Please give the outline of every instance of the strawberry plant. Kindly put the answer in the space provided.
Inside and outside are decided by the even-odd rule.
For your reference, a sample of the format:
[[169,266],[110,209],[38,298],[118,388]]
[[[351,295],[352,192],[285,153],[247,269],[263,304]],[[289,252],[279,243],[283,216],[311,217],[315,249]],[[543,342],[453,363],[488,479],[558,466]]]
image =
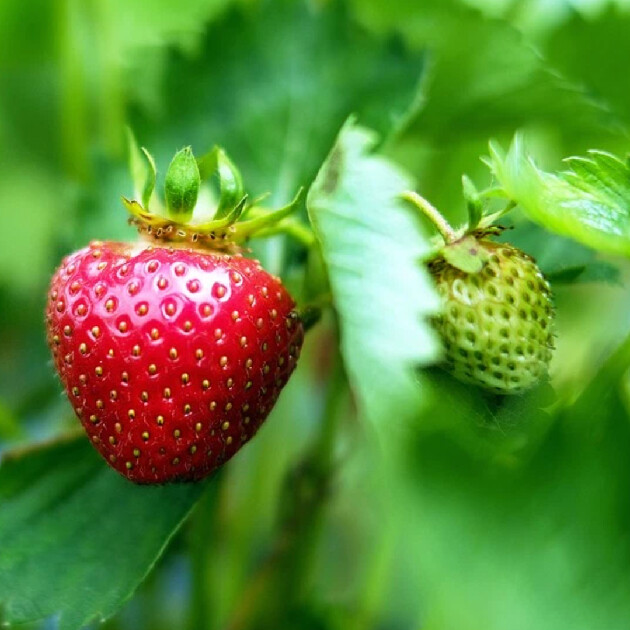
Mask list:
[[627,161],[630,101],[617,67],[630,17],[624,6],[600,0],[571,8],[469,0],[331,0],[116,1],[84,4],[5,0],[0,6],[0,202],[2,213],[0,266],[0,624],[29,629],[192,630],[421,628],[427,630],[625,630],[630,619],[629,474],[630,433],[628,280],[630,247],[630,167]]

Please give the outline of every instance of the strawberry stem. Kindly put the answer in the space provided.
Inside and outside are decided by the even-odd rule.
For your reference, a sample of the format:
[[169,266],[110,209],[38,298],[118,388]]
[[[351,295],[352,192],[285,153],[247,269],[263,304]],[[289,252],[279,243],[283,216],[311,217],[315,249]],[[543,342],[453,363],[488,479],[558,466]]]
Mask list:
[[457,236],[456,232],[444,217],[430,202],[414,191],[405,191],[399,196],[404,200],[410,203],[416,208],[420,210],[433,224],[437,229],[444,240],[447,244],[456,240]]

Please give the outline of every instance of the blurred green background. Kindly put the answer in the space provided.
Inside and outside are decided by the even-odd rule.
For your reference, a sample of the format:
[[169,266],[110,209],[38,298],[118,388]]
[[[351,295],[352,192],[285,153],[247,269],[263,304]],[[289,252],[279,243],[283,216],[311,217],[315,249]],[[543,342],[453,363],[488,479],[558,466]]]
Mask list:
[[[580,0],[181,0],[1,0],[0,15],[0,452],[70,430],[77,424],[50,365],[42,320],[47,281],[61,257],[92,239],[134,239],[119,198],[132,192],[126,157],[125,126],[155,154],[162,174],[174,150],[190,143],[198,154],[219,142],[240,167],[252,195],[270,192],[273,205],[288,201],[299,186],[310,184],[347,116],[353,113],[385,139],[380,149],[415,176],[419,190],[457,223],[465,217],[459,178],[464,171],[484,186],[490,179],[480,159],[492,137],[506,144],[520,128],[543,167],[560,168],[560,158],[596,147],[624,155],[629,147],[630,95],[626,64],[630,54],[630,1]],[[234,628],[356,628],[450,630],[606,630],[630,628],[630,437],[624,367],[606,361],[630,332],[627,261],[598,259],[591,251],[545,235],[516,215],[517,231],[509,238],[534,253],[549,274],[585,267],[579,283],[557,283],[558,337],[551,377],[561,408],[542,415],[549,391],[506,404],[488,400],[431,372],[426,378],[441,395],[427,400],[427,415],[405,431],[394,466],[382,464],[379,440],[357,414],[345,386],[336,391],[329,373],[336,350],[334,327],[328,318],[310,334],[301,365],[259,437],[216,477],[200,505],[139,591],[105,627],[115,629]],[[304,264],[302,253],[279,238],[254,246],[266,266],[293,282]],[[333,460],[322,479],[309,466],[320,439],[320,420],[325,406],[339,420]]]

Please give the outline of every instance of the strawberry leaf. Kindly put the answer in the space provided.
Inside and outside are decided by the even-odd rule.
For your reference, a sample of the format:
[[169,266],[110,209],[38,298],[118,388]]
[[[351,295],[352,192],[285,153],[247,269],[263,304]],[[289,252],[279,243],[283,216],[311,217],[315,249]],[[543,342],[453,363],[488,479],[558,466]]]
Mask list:
[[556,174],[548,173],[539,169],[525,152],[521,138],[517,134],[507,155],[495,144],[490,147],[491,156],[487,163],[507,195],[519,204],[530,219],[559,234],[570,237],[592,248],[603,252],[630,256],[630,168],[627,163],[608,153],[592,150],[587,157],[573,157],[566,160],[570,170]]
[[381,426],[392,427],[390,420],[399,422],[416,415],[423,401],[413,368],[434,361],[438,353],[438,345],[426,320],[437,309],[438,301],[427,274],[419,261],[429,249],[428,239],[422,234],[414,213],[404,206],[397,195],[413,185],[405,173],[385,158],[370,153],[376,142],[374,133],[349,121],[344,127],[308,194],[307,208],[327,265],[334,302],[339,315],[341,332],[341,348],[351,385],[355,391],[362,413]]
[[203,484],[171,485],[156,487],[135,486],[118,475],[103,463],[85,439],[77,438],[36,448],[6,458],[0,467],[0,538],[2,545],[0,556],[0,621],[8,624],[33,622],[55,616],[60,630],[77,630],[89,623],[108,618],[127,600],[152,567],[202,492]]

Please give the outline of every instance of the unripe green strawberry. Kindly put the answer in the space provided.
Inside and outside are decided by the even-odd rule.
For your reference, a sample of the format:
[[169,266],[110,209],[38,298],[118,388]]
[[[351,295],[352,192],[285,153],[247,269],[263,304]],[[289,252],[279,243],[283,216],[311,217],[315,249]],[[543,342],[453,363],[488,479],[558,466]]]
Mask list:
[[[498,243],[483,237],[467,236],[469,252],[481,261],[480,270],[468,273],[452,263],[447,251],[428,264],[443,302],[442,312],[435,320],[435,325],[443,340],[445,351],[445,368],[461,381],[477,385],[499,394],[515,394],[531,388],[546,374],[551,357],[553,345],[552,327],[554,312],[550,287],[533,259],[518,248],[506,243]],[[445,247],[458,247],[457,242]]]

